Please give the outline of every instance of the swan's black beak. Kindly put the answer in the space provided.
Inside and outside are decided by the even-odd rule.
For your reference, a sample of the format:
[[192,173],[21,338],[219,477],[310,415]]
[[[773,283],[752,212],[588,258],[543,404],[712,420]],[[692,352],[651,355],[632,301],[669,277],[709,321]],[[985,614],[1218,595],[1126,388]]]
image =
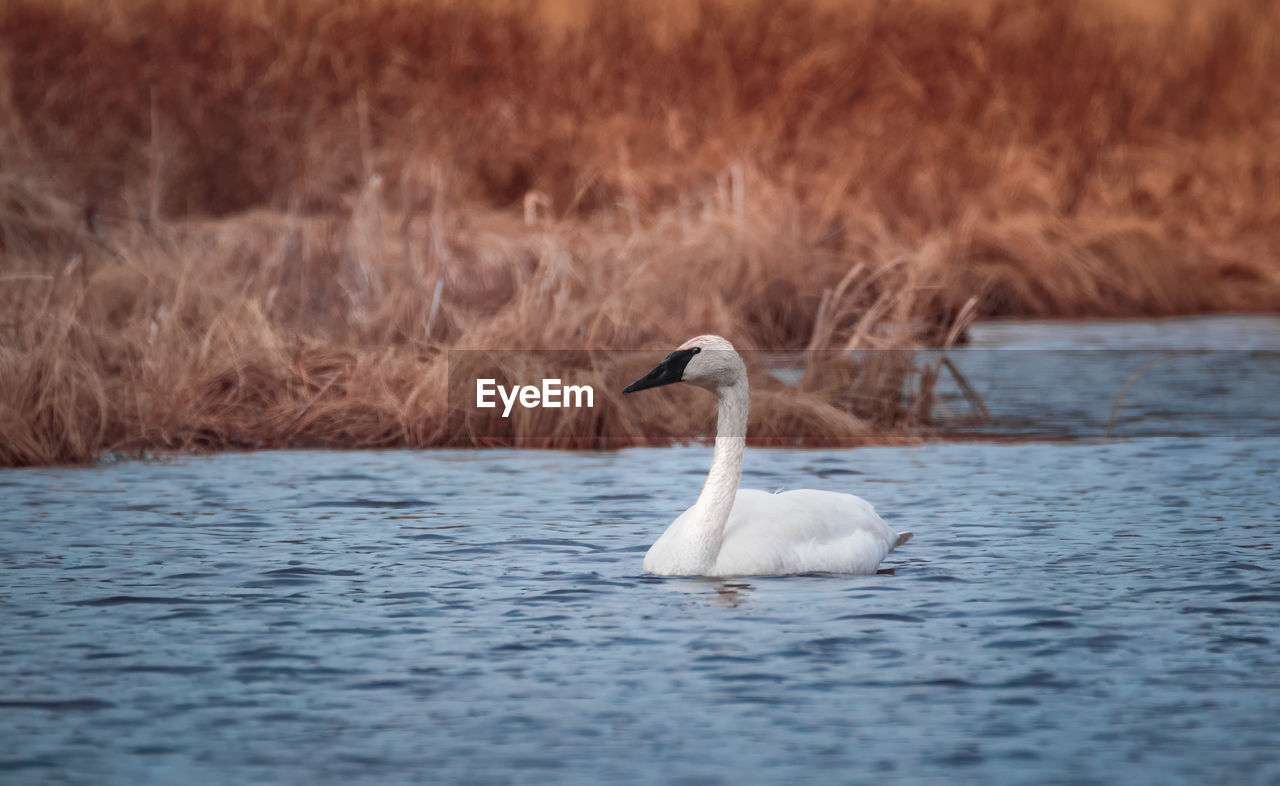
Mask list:
[[694,347],[674,351],[647,374],[624,388],[622,392],[627,394],[647,389],[674,383],[682,380],[684,370],[694,355],[700,352],[700,347]]

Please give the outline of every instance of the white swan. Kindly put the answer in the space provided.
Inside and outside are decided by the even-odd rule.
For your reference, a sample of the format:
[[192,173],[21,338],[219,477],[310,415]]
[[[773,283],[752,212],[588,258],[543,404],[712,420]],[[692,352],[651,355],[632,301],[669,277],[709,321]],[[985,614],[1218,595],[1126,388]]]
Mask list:
[[865,575],[874,573],[882,559],[894,548],[911,539],[912,532],[895,533],[865,500],[849,494],[815,490],[796,490],[775,494],[738,488],[742,470],[749,405],[746,366],[729,341],[718,336],[704,335],[688,340],[643,377],[623,389],[624,394],[677,382],[686,382],[714,392],[719,398],[717,432],[711,468],[697,502],[678,517],[650,548],[643,562],[644,572],[661,575],[738,576],[822,572]]

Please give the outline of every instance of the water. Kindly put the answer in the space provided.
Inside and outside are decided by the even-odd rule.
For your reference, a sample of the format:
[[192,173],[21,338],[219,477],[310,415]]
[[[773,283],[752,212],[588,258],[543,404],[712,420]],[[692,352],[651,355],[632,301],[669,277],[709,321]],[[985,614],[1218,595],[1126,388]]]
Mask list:
[[893,526],[917,532],[873,577],[814,576],[720,581],[645,577],[640,558],[667,522],[695,497],[709,456],[703,447],[615,452],[411,451],[235,454],[0,473],[0,782],[6,783],[742,783],[1206,783],[1280,783],[1280,492],[1280,438],[1148,438],[1106,441],[939,444],[849,451],[750,450],[744,484],[765,489],[808,487],[853,491],[872,500]]
[[1141,320],[1100,320],[1078,321],[1046,320],[1013,320],[976,323],[968,331],[968,347],[978,349],[1054,350],[1178,350],[1247,351],[1280,349],[1280,317],[1268,315],[1217,315],[1211,316]]
[[1079,438],[1176,436],[1280,436],[1280,317],[1229,316],[1208,318],[1071,323],[1053,322],[999,322],[974,325],[967,345],[946,354],[985,408],[988,418],[974,419],[976,405],[949,369],[940,373],[934,417],[942,431],[1005,437]]

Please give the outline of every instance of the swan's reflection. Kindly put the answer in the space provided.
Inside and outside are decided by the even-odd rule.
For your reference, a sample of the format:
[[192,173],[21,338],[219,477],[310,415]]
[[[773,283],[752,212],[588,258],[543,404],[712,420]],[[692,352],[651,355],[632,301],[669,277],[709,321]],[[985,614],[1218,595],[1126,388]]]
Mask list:
[[746,601],[755,590],[754,586],[742,579],[726,579],[710,577],[679,577],[675,578],[655,578],[654,580],[681,593],[697,597],[701,600],[732,608],[739,606]]
[[[747,600],[755,588],[749,583],[741,579],[725,579],[710,577],[691,577],[684,582],[686,590],[702,598],[730,608],[736,608]],[[706,592],[708,588],[714,591],[714,596]]]
[[754,588],[750,583],[739,580],[708,579],[715,591],[719,603],[731,608],[735,608],[747,600]]

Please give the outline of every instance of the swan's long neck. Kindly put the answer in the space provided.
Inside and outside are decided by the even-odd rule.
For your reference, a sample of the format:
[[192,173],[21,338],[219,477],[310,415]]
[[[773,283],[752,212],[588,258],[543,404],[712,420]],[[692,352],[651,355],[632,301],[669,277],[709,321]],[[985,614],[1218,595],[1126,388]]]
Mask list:
[[709,568],[714,565],[723,537],[723,533],[735,500],[741,477],[749,409],[749,395],[745,378],[742,382],[720,388],[715,446],[710,470],[696,505],[699,515],[694,518],[695,531],[689,533],[698,552],[697,559]]

